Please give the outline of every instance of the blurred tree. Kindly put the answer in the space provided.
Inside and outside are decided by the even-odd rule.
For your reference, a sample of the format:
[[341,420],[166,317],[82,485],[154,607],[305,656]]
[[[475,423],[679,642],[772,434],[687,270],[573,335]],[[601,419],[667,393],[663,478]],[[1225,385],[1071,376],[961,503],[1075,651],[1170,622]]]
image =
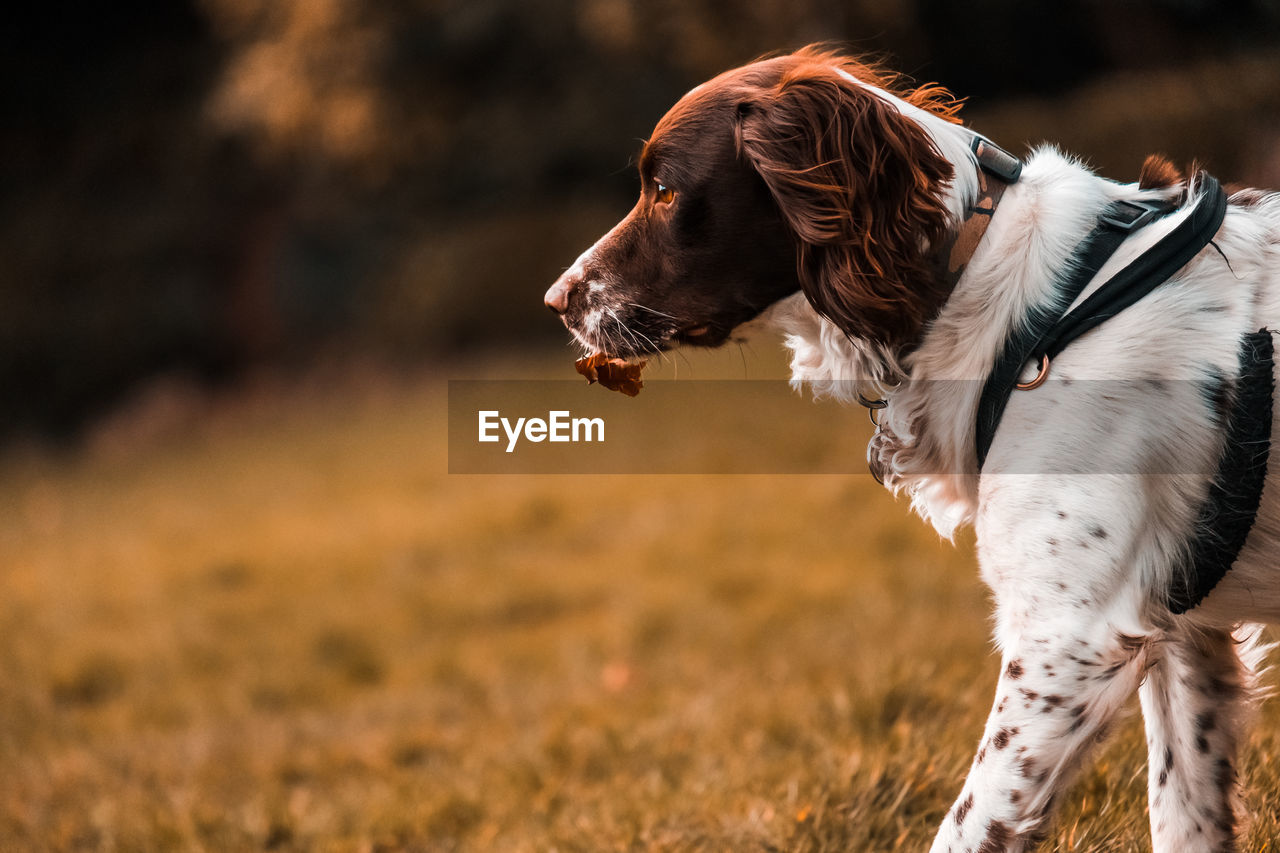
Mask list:
[[[1265,57],[1279,57],[1280,7],[1272,0],[1064,0],[1030,10],[1009,0],[538,0],[154,0],[103,6],[22,8],[29,16],[0,31],[7,127],[0,144],[0,426],[71,427],[147,376],[177,369],[210,379],[233,377],[252,364],[303,363],[327,345],[411,358],[560,334],[539,305],[544,285],[628,205],[636,187],[626,158],[674,99],[701,79],[761,54],[818,40],[842,40],[859,52],[891,52],[894,67],[973,97],[1015,139],[1079,131],[1098,162],[1140,160],[1126,126],[1150,127],[1169,137],[1210,122],[1229,128],[1244,111],[1265,116],[1280,87]],[[1204,77],[1188,63],[1243,53],[1255,55],[1243,85],[1182,104],[1197,115],[1143,121],[1160,110],[1142,86],[1098,73],[1162,68],[1181,81],[1159,83],[1170,93],[1231,77],[1233,65]],[[1245,169],[1274,149],[1274,125],[1194,137],[1200,154]],[[1083,89],[1089,94],[1062,124],[1058,97]],[[1112,90],[1126,113],[1093,108]],[[993,114],[998,98],[1022,99]]]

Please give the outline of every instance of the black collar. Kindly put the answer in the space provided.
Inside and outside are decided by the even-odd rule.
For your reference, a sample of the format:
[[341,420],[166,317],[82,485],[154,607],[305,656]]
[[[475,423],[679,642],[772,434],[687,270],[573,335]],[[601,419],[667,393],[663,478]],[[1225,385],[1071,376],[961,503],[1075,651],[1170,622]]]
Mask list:
[[979,193],[973,204],[967,209],[965,217],[951,242],[944,249],[946,278],[952,291],[963,273],[981,241],[1007,188],[1019,180],[1024,165],[1021,160],[978,134],[974,134],[970,146],[978,162]]

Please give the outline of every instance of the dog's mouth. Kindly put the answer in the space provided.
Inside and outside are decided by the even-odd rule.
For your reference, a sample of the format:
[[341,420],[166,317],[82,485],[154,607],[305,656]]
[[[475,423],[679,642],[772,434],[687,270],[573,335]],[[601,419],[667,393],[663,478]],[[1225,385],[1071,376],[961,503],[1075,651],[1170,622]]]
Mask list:
[[648,323],[646,318],[632,318],[630,322],[616,316],[611,316],[594,323],[572,322],[566,319],[565,324],[578,342],[590,353],[605,353],[614,358],[632,361],[682,346],[715,347],[724,343],[729,337],[729,331],[710,321],[688,323],[677,325],[666,318],[654,318],[666,321],[661,323]]

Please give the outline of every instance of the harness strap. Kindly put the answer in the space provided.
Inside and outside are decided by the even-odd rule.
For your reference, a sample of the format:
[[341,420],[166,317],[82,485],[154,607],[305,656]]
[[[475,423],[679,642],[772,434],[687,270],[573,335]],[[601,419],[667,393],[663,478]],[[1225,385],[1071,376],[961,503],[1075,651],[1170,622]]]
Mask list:
[[[1234,397],[1225,426],[1226,435],[1216,474],[1198,514],[1187,557],[1174,571],[1166,598],[1167,605],[1173,614],[1184,613],[1198,605],[1226,574],[1237,558],[1253,525],[1261,499],[1268,463],[1272,422],[1274,382],[1272,334],[1268,329],[1243,336],[1239,360],[1239,374],[1234,383]],[[1217,387],[1208,390],[1215,393],[1229,380],[1220,379]]]
[[1074,339],[1134,304],[1170,278],[1212,240],[1224,220],[1228,200],[1217,180],[1203,172],[1201,197],[1188,218],[1163,239],[1107,282],[1060,322],[1042,342],[1039,349],[1052,360]]
[[[975,444],[979,472],[983,467],[997,428],[1014,387],[1035,388],[1044,379],[1051,361],[1073,340],[1142,298],[1168,279],[1211,241],[1225,217],[1226,197],[1217,180],[1201,172],[1201,194],[1189,217],[1107,282],[1068,315],[1066,311],[1122,243],[1132,232],[1178,208],[1167,202],[1119,202],[1108,207],[1077,251],[1068,276],[1060,283],[1054,304],[1032,311],[1020,327],[1011,334],[984,385],[977,410]],[[1017,381],[1028,361],[1040,362],[1041,373],[1034,382],[1018,387]]]

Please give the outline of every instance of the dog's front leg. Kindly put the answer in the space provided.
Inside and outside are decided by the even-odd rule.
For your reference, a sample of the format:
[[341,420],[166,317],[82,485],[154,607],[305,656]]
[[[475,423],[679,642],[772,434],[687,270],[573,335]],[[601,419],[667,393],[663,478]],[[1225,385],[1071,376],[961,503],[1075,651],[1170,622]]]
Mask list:
[[1005,649],[995,702],[963,790],[946,817],[933,846],[933,851],[1022,851],[1032,848],[1042,838],[1058,793],[1068,784],[1091,746],[1101,737],[1142,677],[1144,643],[1103,623],[1073,627],[1045,622],[1027,628]]
[[1065,489],[1054,479],[1022,475],[1004,480],[985,477],[976,529],[983,577],[994,592],[997,608],[996,636],[1002,651],[1001,671],[991,712],[964,787],[936,835],[934,851],[1020,851],[1033,847],[1046,831],[1055,800],[1142,680],[1154,628],[1145,622],[1147,594],[1141,587],[1141,572],[1127,559],[1143,530],[1144,510],[1129,479],[1112,477],[1073,479]]

